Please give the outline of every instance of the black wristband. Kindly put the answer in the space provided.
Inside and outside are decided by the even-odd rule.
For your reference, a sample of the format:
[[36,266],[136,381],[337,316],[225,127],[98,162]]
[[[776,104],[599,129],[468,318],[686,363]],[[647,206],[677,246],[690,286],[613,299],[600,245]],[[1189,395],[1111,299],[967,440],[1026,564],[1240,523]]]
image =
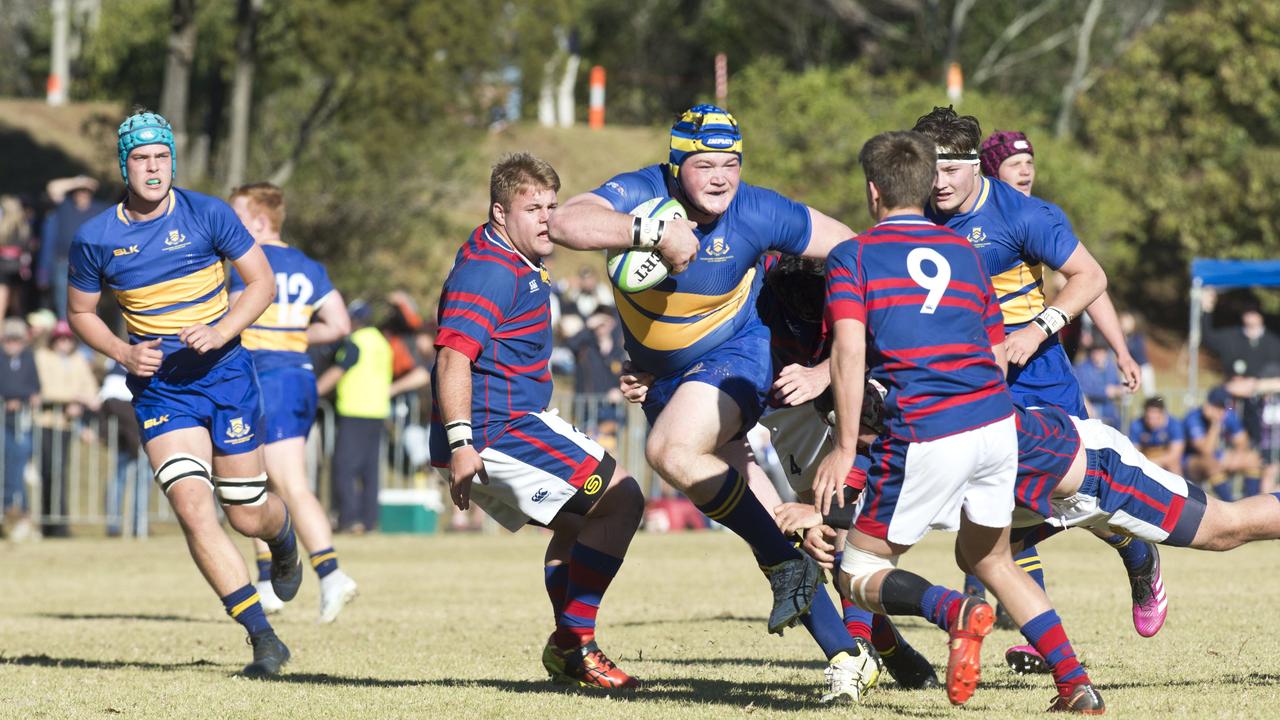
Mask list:
[[455,450],[465,446],[473,446],[473,441],[469,439],[461,439],[451,442],[449,446],[451,450]]
[[835,529],[851,529],[855,517],[856,501],[861,491],[844,485],[844,507],[838,506],[833,496],[829,512],[823,516],[824,523]]
[[632,234],[633,248],[638,248],[641,243],[640,233],[641,235],[642,219],[639,216],[633,217],[632,230]]

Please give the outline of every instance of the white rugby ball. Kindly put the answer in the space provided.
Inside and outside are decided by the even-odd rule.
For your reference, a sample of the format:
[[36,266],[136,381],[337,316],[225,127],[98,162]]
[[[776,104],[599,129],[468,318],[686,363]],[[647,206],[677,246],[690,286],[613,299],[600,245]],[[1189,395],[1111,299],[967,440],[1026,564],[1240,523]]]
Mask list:
[[[634,293],[649,289],[668,277],[670,269],[658,251],[637,249],[614,249],[607,252],[606,257],[607,272],[613,285],[623,292]],[[660,197],[648,200],[632,210],[631,215],[667,220],[687,218],[687,214],[679,202],[673,198]]]

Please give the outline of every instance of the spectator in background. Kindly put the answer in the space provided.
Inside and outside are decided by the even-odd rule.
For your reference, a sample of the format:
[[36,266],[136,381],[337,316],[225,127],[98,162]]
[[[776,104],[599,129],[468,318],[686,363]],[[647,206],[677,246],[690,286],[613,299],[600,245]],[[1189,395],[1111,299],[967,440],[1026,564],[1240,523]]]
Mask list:
[[1142,416],[1133,420],[1128,431],[1129,438],[1144,455],[1163,469],[1180,475],[1182,471],[1183,458],[1185,451],[1185,434],[1183,424],[1167,412],[1163,398],[1157,396],[1146,399]]
[[317,379],[318,393],[323,395],[336,388],[336,436],[333,457],[333,496],[338,512],[338,532],[362,533],[376,528],[379,510],[378,499],[382,459],[381,452],[386,423],[390,415],[390,394],[392,383],[392,348],[381,331],[370,324],[373,309],[364,300],[356,300],[348,307],[353,333],[338,346],[332,365]]
[[1204,404],[1188,412],[1184,422],[1187,447],[1186,464],[1187,478],[1214,492],[1223,501],[1230,502],[1236,500],[1232,482],[1235,474],[1244,474],[1244,495],[1257,494],[1261,484],[1259,455],[1251,448],[1248,435],[1231,405],[1231,397],[1224,387],[1219,386],[1210,390]]
[[3,194],[0,198],[0,318],[6,317],[11,306],[17,299],[25,268],[25,259],[31,240],[30,223],[24,206],[18,197]]
[[99,186],[96,180],[87,176],[51,180],[47,186],[47,194],[56,207],[46,215],[41,233],[41,244],[36,276],[37,284],[42,291],[50,292],[57,318],[65,320],[67,316],[67,289],[70,249],[76,233],[83,224],[107,208],[108,204],[93,198]]
[[27,324],[19,318],[4,319],[0,334],[0,397],[4,403],[3,421],[4,429],[3,505],[5,532],[11,540],[23,540],[31,535],[28,495],[25,482],[25,469],[32,455],[31,410],[40,404],[40,382],[33,353],[28,345],[29,335]]
[[35,358],[44,405],[36,420],[40,433],[40,472],[42,487],[43,534],[47,537],[69,537],[67,491],[69,452],[77,431],[82,430],[85,413],[97,410],[99,387],[88,360],[78,350],[79,343],[67,322],[60,319],[51,331],[49,347],[36,347]]
[[575,391],[573,423],[612,453],[616,450],[618,432],[622,415],[622,395],[617,383],[626,355],[623,348],[621,331],[611,309],[605,306],[597,306],[596,310],[586,319],[582,330],[567,341],[566,345],[575,357],[574,387]]
[[113,438],[116,451],[114,474],[107,488],[107,534],[111,537],[121,537],[125,525],[125,498],[132,494],[132,522],[129,526],[134,537],[146,537],[148,533],[148,511],[151,476],[148,460],[140,454],[141,444],[140,430],[132,405],[132,395],[127,386],[127,372],[123,365],[112,362],[103,382],[99,395],[101,424],[100,429],[102,438],[110,444]]
[[1126,339],[1126,345],[1130,354],[1139,366],[1141,377],[1141,387],[1144,395],[1148,397],[1154,397],[1157,391],[1155,374],[1154,369],[1149,360],[1144,332],[1139,328],[1137,318],[1133,313],[1126,311],[1119,314],[1121,329]]
[[1266,366],[1280,357],[1280,338],[1268,331],[1256,301],[1250,300],[1244,305],[1239,325],[1222,328],[1214,327],[1213,314],[1217,301],[1217,293],[1211,288],[1204,288],[1201,293],[1201,325],[1204,344],[1221,362],[1224,374],[1228,376],[1261,377]]
[[1099,344],[1090,347],[1086,356],[1075,364],[1075,373],[1091,415],[1111,426],[1118,428],[1121,421],[1117,400],[1125,395],[1126,389],[1121,383],[1118,370],[1107,347]]
[[430,373],[418,351],[417,334],[423,330],[423,320],[413,300],[404,291],[395,291],[387,297],[389,309],[387,316],[380,324],[380,328],[391,349],[393,381],[389,390],[391,398],[407,402],[407,396],[430,384]]

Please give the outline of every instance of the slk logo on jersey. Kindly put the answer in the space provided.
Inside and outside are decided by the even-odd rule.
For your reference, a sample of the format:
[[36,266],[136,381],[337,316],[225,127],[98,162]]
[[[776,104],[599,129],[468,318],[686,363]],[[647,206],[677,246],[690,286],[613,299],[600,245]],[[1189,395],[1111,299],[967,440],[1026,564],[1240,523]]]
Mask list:
[[165,414],[155,418],[146,419],[143,424],[144,429],[150,429],[156,427],[169,421],[169,415]]
[[971,231],[968,237],[968,239],[972,244],[979,245],[986,242],[987,238],[981,226],[975,226]]
[[550,493],[544,489],[540,489],[535,492],[531,499],[534,502],[540,502],[546,498]]
[[133,254],[139,252],[139,246],[135,244],[124,248],[117,248],[113,250],[113,256],[118,257]]
[[703,362],[698,362],[686,371],[683,376],[687,377],[696,374],[703,371],[705,366]]
[[597,474],[592,474],[585,482],[583,486],[583,491],[588,495],[595,495],[603,488],[603,482],[601,476]]

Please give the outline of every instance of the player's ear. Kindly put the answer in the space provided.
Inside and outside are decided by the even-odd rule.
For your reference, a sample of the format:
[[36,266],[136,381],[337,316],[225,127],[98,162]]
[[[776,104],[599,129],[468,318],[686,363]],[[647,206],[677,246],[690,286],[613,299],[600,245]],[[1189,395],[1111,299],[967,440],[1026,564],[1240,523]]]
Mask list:
[[878,220],[878,209],[880,205],[880,201],[881,197],[878,189],[872,181],[868,180],[866,183],[866,191],[868,211],[873,220]]
[[506,223],[506,210],[500,202],[494,202],[491,206],[490,215],[495,225],[505,227]]

